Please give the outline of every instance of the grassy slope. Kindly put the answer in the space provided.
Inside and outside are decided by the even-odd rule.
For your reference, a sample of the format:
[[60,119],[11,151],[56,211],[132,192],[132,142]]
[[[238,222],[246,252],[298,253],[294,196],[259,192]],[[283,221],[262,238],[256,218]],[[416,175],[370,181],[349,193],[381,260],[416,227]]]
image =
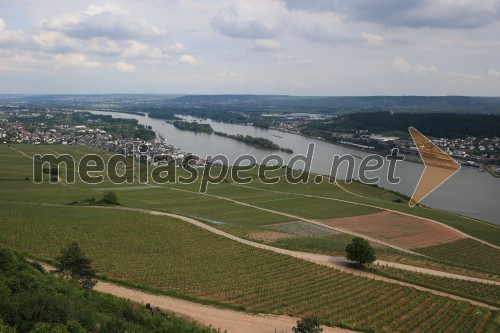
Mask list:
[[[449,324],[458,329],[486,325],[493,319],[494,313],[462,302],[454,301],[408,288],[357,277],[300,260],[239,244],[182,222],[167,218],[142,214],[87,207],[53,206],[2,202],[0,207],[4,213],[0,229],[0,243],[16,249],[52,259],[64,245],[73,240],[78,241],[95,263],[100,273],[115,279],[124,280],[190,296],[254,310],[297,315],[316,314],[326,321],[334,323],[344,322],[354,327],[397,330],[407,327],[406,319],[411,317],[411,323],[417,328],[434,321],[439,329]],[[442,322],[437,312],[424,321],[414,312],[423,313],[437,303],[447,313]],[[454,320],[456,313],[461,317]],[[479,311],[481,316],[473,315]]]

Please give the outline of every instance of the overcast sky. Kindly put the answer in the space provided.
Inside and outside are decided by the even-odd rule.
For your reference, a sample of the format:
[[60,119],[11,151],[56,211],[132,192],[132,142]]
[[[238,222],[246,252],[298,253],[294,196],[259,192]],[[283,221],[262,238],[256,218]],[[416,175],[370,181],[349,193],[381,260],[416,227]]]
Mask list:
[[461,95],[500,96],[500,0],[277,0],[235,1],[131,0],[111,2],[90,1],[22,0],[0,0],[0,93],[194,93],[207,94],[242,93],[308,95]]

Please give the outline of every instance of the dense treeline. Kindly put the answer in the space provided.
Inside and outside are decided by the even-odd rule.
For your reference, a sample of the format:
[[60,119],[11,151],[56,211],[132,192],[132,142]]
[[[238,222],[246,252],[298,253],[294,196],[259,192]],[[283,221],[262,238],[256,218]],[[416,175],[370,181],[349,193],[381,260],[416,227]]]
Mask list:
[[255,137],[248,135],[245,136],[240,134],[236,135],[233,135],[222,132],[214,132],[214,134],[220,136],[229,138],[255,146],[261,148],[280,150],[289,153],[293,153],[293,150],[287,148],[283,148],[278,145],[272,141],[264,138],[259,137]]
[[174,121],[173,124],[176,128],[183,130],[186,130],[196,132],[208,133],[210,134],[214,132],[214,131],[210,125],[211,124],[201,124],[196,122],[178,121]]
[[178,120],[182,120],[182,119],[176,116],[174,112],[168,111],[170,112],[160,111],[152,111],[148,113],[148,117],[156,119],[170,120],[173,121]]
[[234,111],[234,108],[229,108],[226,106],[205,106],[203,107],[175,107],[161,108],[161,110],[152,111],[149,113],[149,117],[154,118],[170,120],[175,120],[180,119],[174,115],[187,115],[203,119],[210,119],[214,121],[235,124],[251,124],[254,126],[262,128],[268,128],[272,125],[272,121],[265,119],[261,116],[261,112],[251,110],[243,109],[239,111]]
[[460,138],[471,136],[481,138],[489,137],[488,138],[500,136],[500,116],[490,115],[455,114],[445,113],[422,113],[418,114],[408,113],[372,112],[366,112],[362,113],[355,113],[337,117],[328,122],[322,121],[316,121],[307,125],[302,129],[302,133],[307,134],[313,134],[317,131],[323,131],[353,133],[358,130],[367,130],[371,133],[385,133],[393,131],[407,132],[409,127],[413,126],[421,132],[433,137]]
[[236,135],[233,135],[221,132],[214,132],[214,134],[225,137],[229,138],[242,142],[256,146],[261,148],[265,148],[279,150],[281,147],[270,140],[263,138],[259,137],[255,137],[248,135],[245,136],[240,134]]
[[89,332],[112,333],[132,332],[183,333],[211,333],[215,331],[184,320],[172,315],[151,314],[141,305],[100,293],[82,289],[74,282],[58,278],[48,273],[44,273],[40,266],[26,262],[23,257],[9,250],[0,248],[0,332],[5,333],[25,332],[36,333],[84,333]]
[[228,111],[232,110],[266,112],[272,111],[283,112],[345,113],[364,111],[400,111],[416,113],[444,112],[453,113],[500,114],[500,98],[496,97],[445,96],[346,96],[324,97],[311,96],[307,97],[279,95],[188,95],[164,100],[163,102],[171,107],[202,109],[216,108],[222,110]]

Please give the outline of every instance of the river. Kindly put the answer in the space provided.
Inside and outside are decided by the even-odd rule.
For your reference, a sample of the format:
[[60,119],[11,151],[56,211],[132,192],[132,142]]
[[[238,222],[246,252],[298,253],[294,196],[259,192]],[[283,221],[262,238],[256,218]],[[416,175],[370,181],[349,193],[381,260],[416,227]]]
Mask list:
[[[438,209],[457,213],[500,225],[500,211],[499,207],[500,189],[500,179],[492,176],[486,172],[479,172],[477,168],[464,166],[461,170],[423,200],[423,204]],[[224,154],[232,162],[239,156],[243,154],[251,154],[260,162],[264,157],[270,154],[277,154],[283,157],[286,163],[294,155],[278,151],[261,149],[232,139],[204,133],[197,133],[180,130],[160,119],[155,119],[144,116],[115,112],[91,111],[96,114],[111,115],[116,118],[137,119],[141,124],[148,125],[167,139],[167,143],[175,146],[183,151],[196,154],[204,158],[208,155]],[[295,154],[306,154],[309,143],[315,143],[315,148],[311,168],[312,172],[329,175],[331,170],[333,156],[338,155],[351,154],[362,158],[368,155],[367,153],[294,134],[248,126],[222,123],[186,116],[182,117],[188,121],[193,120],[211,125],[214,130],[231,134],[240,134],[266,138],[276,143],[282,147],[292,149]],[[423,170],[423,165],[409,162],[398,162],[396,170],[396,176],[401,178],[400,184],[390,184],[387,180],[387,162],[380,171],[370,173],[369,176],[380,176],[379,186],[406,194],[411,196]],[[346,172],[345,168],[340,168],[338,178],[343,179]],[[355,163],[359,165],[361,159],[357,158]]]

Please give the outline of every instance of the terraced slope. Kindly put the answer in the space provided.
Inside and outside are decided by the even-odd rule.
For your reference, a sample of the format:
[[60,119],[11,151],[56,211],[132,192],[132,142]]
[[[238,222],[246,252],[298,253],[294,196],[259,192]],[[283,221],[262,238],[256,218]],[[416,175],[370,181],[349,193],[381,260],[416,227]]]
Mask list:
[[170,293],[219,302],[227,305],[253,310],[302,316],[308,314],[315,314],[325,321],[334,324],[342,323],[355,328],[373,328],[377,330],[424,330],[453,332],[478,328],[484,331],[498,329],[495,317],[499,314],[486,309],[408,288],[354,276],[293,258],[243,245],[215,235],[177,220],[136,213],[80,207],[68,207],[0,202],[2,220],[0,226],[0,243],[37,255],[50,258],[56,256],[60,248],[72,240],[77,240],[95,262],[100,274],[105,274],[112,278],[151,286]]

